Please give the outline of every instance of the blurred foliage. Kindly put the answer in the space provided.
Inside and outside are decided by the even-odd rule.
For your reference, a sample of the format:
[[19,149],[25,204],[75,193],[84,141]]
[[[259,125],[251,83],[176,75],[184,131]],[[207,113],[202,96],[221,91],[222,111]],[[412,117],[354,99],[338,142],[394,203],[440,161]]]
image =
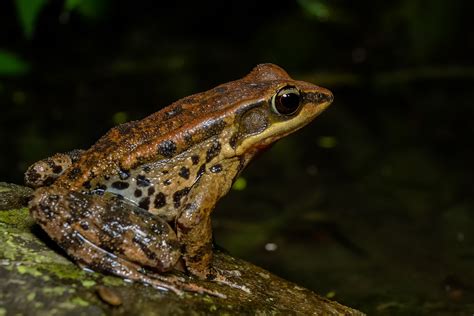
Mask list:
[[65,0],[65,4],[64,7],[65,11],[69,12],[76,11],[84,17],[93,19],[97,19],[103,16],[106,12],[109,5],[109,0]]
[[315,0],[298,0],[298,2],[307,13],[321,20],[329,20],[333,15],[330,4],[327,3],[327,1]]
[[[33,38],[37,21],[39,16],[45,8],[50,4],[48,0],[15,0],[16,14],[20,25],[23,31],[24,36],[29,40]],[[65,20],[71,13],[76,12],[83,17],[91,19],[98,19],[104,15],[109,5],[109,0],[65,0],[63,10],[62,19]],[[29,64],[13,53],[0,50],[0,75],[12,76],[25,75],[29,70]]]
[[17,12],[18,17],[24,33],[27,38],[31,38],[33,34],[36,20],[42,9],[49,2],[46,0],[15,0]]
[[[34,33],[36,21],[44,8],[49,4],[49,0],[15,0],[17,15],[25,36],[27,39],[31,39]],[[69,14],[74,11],[87,18],[97,19],[104,15],[109,4],[109,0],[64,0],[64,13]]]
[[15,76],[25,74],[29,69],[29,64],[14,54],[6,51],[0,50],[0,75],[9,76]]

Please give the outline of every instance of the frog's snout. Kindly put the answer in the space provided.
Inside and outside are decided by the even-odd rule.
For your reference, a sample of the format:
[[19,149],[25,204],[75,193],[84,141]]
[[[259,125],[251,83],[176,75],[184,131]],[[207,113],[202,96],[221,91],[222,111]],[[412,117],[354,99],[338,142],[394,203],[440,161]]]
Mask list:
[[334,99],[334,96],[331,91],[327,90],[327,92],[323,94],[326,96],[322,98],[326,101],[324,102],[332,103]]
[[304,98],[306,102],[316,104],[316,105],[325,104],[326,106],[332,103],[334,99],[332,92],[328,90],[323,88],[319,88],[318,90],[304,94]]

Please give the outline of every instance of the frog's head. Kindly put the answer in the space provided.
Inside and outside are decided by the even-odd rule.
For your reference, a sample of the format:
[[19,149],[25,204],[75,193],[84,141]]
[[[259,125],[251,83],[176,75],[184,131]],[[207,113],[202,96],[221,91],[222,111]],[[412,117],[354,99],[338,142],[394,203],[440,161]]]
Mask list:
[[272,64],[262,64],[254,68],[252,72],[241,80],[247,81],[249,85],[259,85],[260,98],[254,98],[254,102],[240,107],[236,112],[236,119],[239,127],[230,144],[234,149],[237,156],[266,147],[277,140],[301,128],[309,123],[329,106],[333,100],[333,94],[326,89],[307,82],[294,80],[281,68]]

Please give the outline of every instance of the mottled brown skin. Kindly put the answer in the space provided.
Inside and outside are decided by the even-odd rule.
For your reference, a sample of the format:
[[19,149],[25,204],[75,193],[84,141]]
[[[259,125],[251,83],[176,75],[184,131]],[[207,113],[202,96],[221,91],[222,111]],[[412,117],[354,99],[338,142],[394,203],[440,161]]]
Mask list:
[[210,214],[218,200],[228,192],[235,178],[259,150],[309,123],[332,102],[332,94],[327,90],[309,83],[292,80],[283,69],[271,64],[261,64],[242,79],[224,84],[208,91],[184,98],[140,121],[133,121],[113,128],[88,150],[55,155],[31,166],[25,174],[26,183],[37,189],[30,203],[31,214],[52,239],[60,245],[76,262],[92,268],[179,292],[185,290],[217,294],[165,273],[178,267],[181,260],[186,270],[193,275],[245,289],[243,286],[229,282],[224,273],[212,267],[212,235]]

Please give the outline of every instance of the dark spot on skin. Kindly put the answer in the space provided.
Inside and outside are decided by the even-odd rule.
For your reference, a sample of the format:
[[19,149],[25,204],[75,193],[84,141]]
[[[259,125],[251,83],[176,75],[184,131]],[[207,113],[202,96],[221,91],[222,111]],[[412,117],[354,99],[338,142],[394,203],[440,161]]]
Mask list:
[[148,179],[143,175],[138,175],[136,178],[136,180],[137,186],[142,187],[146,187],[151,185],[150,180]]
[[121,180],[125,180],[129,178],[130,176],[130,172],[122,169],[119,169],[118,174]]
[[109,180],[110,178],[110,176],[109,175],[105,175],[104,178],[105,180]]
[[63,170],[62,166],[60,165],[54,165],[52,169],[53,173],[58,174],[62,172]]
[[139,203],[138,206],[143,209],[148,210],[150,203],[150,199],[147,195],[147,197],[142,198]]
[[196,179],[199,179],[206,170],[206,164],[202,164],[199,169],[196,175]]
[[186,196],[189,193],[190,189],[186,187],[186,188],[183,189],[175,192],[173,195],[173,200],[175,209],[180,207],[182,197]]
[[27,182],[31,182],[35,183],[41,176],[40,175],[37,171],[32,168],[27,171],[25,178]]
[[87,189],[90,189],[91,187],[90,181],[86,181],[83,183],[83,187]]
[[189,179],[190,173],[189,169],[183,166],[182,166],[178,174],[180,174],[178,175],[185,179]]
[[81,221],[80,223],[80,227],[85,230],[88,230],[89,228],[89,224],[86,222]]
[[213,90],[217,93],[225,93],[227,91],[227,87],[222,86],[221,87],[217,87]]
[[150,245],[139,235],[135,235],[132,239],[133,242],[138,245],[148,259],[153,260],[153,261],[156,260],[156,254],[152,251],[151,251],[149,247]]
[[229,141],[229,146],[230,144],[231,148],[235,149],[237,144],[238,139],[238,135],[237,133],[232,135]]
[[129,122],[116,126],[116,130],[122,135],[124,135],[128,134],[132,132],[132,130],[138,122],[136,121],[132,121],[130,122]]
[[137,198],[142,196],[142,191],[140,189],[136,189],[134,192],[134,196],[137,197]]
[[194,250],[193,256],[188,257],[188,261],[189,260],[192,262],[200,262],[202,259],[202,257],[211,252],[212,252],[212,242],[208,242],[204,244],[195,251]]
[[155,188],[152,186],[148,188],[148,195],[150,196],[154,194],[155,192]]
[[71,151],[66,153],[66,155],[68,155],[73,163],[79,160],[82,155],[82,154],[84,151],[85,150],[75,149]]
[[143,166],[143,170],[145,173],[149,173],[151,171],[151,167],[149,166],[145,166],[144,168]]
[[217,164],[213,166],[210,169],[211,172],[214,173],[218,173],[222,171],[222,166],[221,164]]
[[53,184],[55,182],[56,178],[54,177],[49,176],[49,177],[46,178],[43,183],[44,186],[49,186]]
[[181,106],[182,105],[178,105],[176,106],[170,110],[166,112],[165,113],[165,119],[169,119],[174,117],[180,114],[183,110]]
[[193,165],[197,165],[199,161],[199,156],[197,155],[192,155],[191,157],[192,163]]
[[221,148],[221,144],[217,141],[212,143],[210,148],[207,150],[206,155],[206,162],[209,162],[220,153]]
[[[179,221],[177,221],[177,227],[180,232],[184,234],[188,233],[192,228],[193,227],[189,227]],[[185,253],[186,251],[184,246],[183,244],[183,248],[182,252]]]
[[113,182],[111,186],[113,187],[111,188],[114,188],[118,190],[123,190],[128,188],[129,187],[129,183],[127,182],[119,181],[115,181],[117,182]]
[[165,179],[167,180],[163,181],[163,185],[167,186],[171,184],[173,182],[169,179]]
[[155,209],[158,209],[166,205],[166,196],[161,192],[159,192],[156,196],[154,200],[154,205]]
[[210,124],[204,127],[203,133],[204,133],[206,139],[217,135],[221,133],[222,131],[226,126],[226,124],[224,120],[222,119],[218,119],[220,120],[215,120]]
[[175,153],[177,148],[176,145],[176,143],[170,140],[165,140],[167,141],[164,141],[158,145],[158,153],[167,158],[171,158]]
[[68,178],[71,180],[73,180],[81,173],[81,169],[79,167],[75,167],[70,170],[68,174]]
[[163,175],[168,174],[168,170],[163,170],[162,173]]

